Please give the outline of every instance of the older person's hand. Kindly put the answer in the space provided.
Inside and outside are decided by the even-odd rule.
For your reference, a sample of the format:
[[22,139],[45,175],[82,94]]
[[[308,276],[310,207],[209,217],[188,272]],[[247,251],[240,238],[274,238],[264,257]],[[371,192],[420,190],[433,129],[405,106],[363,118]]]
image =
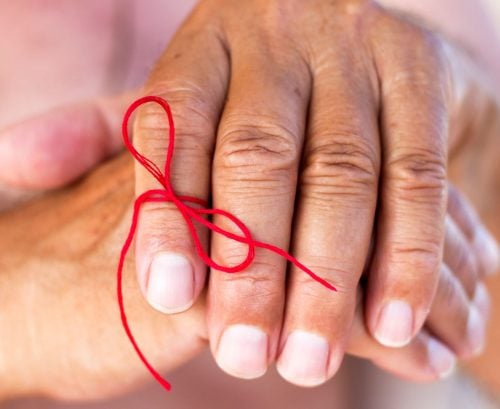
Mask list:
[[[130,221],[130,205],[133,194],[133,172],[131,160],[122,156],[102,166],[82,182],[0,215],[0,343],[0,397],[31,394],[42,394],[80,401],[100,398],[127,391],[149,375],[140,364],[122,329],[115,297],[116,283],[116,257]],[[488,295],[481,283],[477,286],[475,299],[471,301],[463,288],[464,278],[443,267],[440,272],[438,289],[425,329],[421,330],[409,345],[398,349],[381,346],[368,333],[363,322],[363,292],[358,287],[353,327],[346,348],[349,353],[374,361],[378,365],[406,378],[423,381],[436,379],[449,373],[454,363],[453,350],[464,356],[470,355],[480,344],[484,336],[484,326],[488,308]],[[161,371],[169,370],[188,361],[207,344],[205,297],[201,297],[192,309],[183,313],[166,317],[150,308],[143,300],[135,281],[133,258],[127,264],[124,284],[127,309],[132,327],[144,352]],[[472,212],[457,192],[453,194],[455,206],[450,210],[459,231],[474,231],[481,224],[468,225]],[[476,252],[466,243],[454,243],[459,234],[446,244],[455,249],[456,262]],[[308,356],[295,370],[307,379],[316,362]],[[470,328],[468,316],[474,317],[474,325]],[[468,337],[472,328],[474,339]]]
[[[290,381],[305,385],[319,384],[336,372],[346,348],[356,304],[356,290],[373,242],[373,255],[367,271],[366,320],[367,329],[383,346],[400,347],[409,343],[428,317],[442,268],[449,268],[461,278],[467,296],[473,297],[477,276],[496,269],[497,245],[479,224],[460,225],[455,217],[446,217],[446,169],[449,130],[456,103],[456,78],[450,74],[450,60],[441,38],[364,0],[269,1],[203,0],[182,27],[158,63],[144,91],[169,100],[176,123],[177,143],[171,178],[178,194],[208,199],[211,195],[213,206],[231,212],[247,224],[256,238],[290,250],[298,259],[340,289],[333,294],[293,267],[286,281],[286,262],[274,254],[258,249],[255,262],[239,275],[211,271],[208,298],[209,340],[217,362],[227,372],[247,379],[263,375],[271,361],[278,359],[280,371]],[[166,314],[188,310],[205,286],[206,268],[196,254],[187,226],[178,211],[169,204],[148,204],[141,215],[136,248],[138,277],[143,292],[150,304]],[[134,129],[135,145],[162,168],[168,141],[163,111],[152,104],[138,111]],[[211,254],[218,264],[233,265],[244,259],[247,247],[214,234],[210,243]],[[139,167],[136,173],[136,190],[138,194],[159,184]],[[456,246],[478,243],[479,252],[462,251]],[[229,230],[235,227],[216,216],[214,222]],[[453,238],[445,251],[444,266],[442,257],[445,234]],[[303,356],[315,365],[303,374]],[[208,246],[208,235],[200,230],[204,244]]]
[[[493,264],[484,237],[488,236],[477,217],[460,195],[452,189],[446,223],[446,242],[438,292],[424,331],[419,336],[411,348],[394,351],[376,345],[370,338],[362,325],[363,315],[359,303],[354,327],[347,351],[374,360],[378,365],[391,371],[412,379],[433,379],[448,372],[454,361],[454,355],[466,357],[478,352],[484,340],[484,329],[486,313],[484,288],[477,284],[478,280],[488,269],[488,263]],[[61,108],[14,125],[3,131],[0,140],[0,179],[12,186],[48,188],[58,187],[74,179],[121,146],[118,128],[124,107],[134,98],[131,94],[110,99],[91,101]],[[311,361],[296,362],[301,355],[288,353],[280,354],[280,370],[285,378],[297,384],[310,385],[322,382],[334,373],[335,365],[327,367],[324,375],[318,376],[318,367],[308,368]],[[319,333],[326,328],[336,324],[326,315],[331,307],[329,300],[307,324],[316,328]],[[188,177],[186,182],[177,179],[176,186],[181,192],[190,192],[183,185],[190,182]],[[457,132],[455,143],[460,143],[464,132]],[[477,106],[473,104],[467,107],[467,111],[477,112]],[[178,170],[179,154],[173,162]],[[291,369],[285,366],[286,361],[292,361]],[[459,126],[460,129],[470,131],[468,126]],[[297,338],[303,337],[303,333],[299,332]],[[117,252],[115,242],[112,249]],[[63,145],[54,143],[61,140]],[[93,382],[89,375],[88,383]],[[311,313],[305,310],[305,316]],[[66,237],[63,241],[72,240]],[[338,294],[328,294],[334,297]]]

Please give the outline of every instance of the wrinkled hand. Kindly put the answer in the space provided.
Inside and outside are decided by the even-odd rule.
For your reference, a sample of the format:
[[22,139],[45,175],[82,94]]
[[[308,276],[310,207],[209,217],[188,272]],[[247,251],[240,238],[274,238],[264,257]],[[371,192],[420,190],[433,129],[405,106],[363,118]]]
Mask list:
[[[15,217],[8,213],[2,220],[4,226],[2,295],[4,328],[12,329],[8,336],[2,338],[10,345],[22,345],[18,342],[30,324],[34,326],[32,333],[38,334],[38,349],[33,363],[41,366],[32,371],[37,380],[23,373],[20,379],[32,379],[29,386],[16,383],[16,371],[23,368],[27,348],[18,347],[19,356],[10,356],[8,382],[1,383],[15,392],[40,391],[83,399],[83,389],[99,396],[123,390],[144,374],[131,352],[114,311],[114,265],[105,264],[117,256],[128,215],[121,222],[115,218],[123,215],[119,210],[128,203],[129,197],[120,190],[130,188],[126,166],[120,171],[100,172],[69,202],[65,199],[69,194],[46,199],[42,203],[19,211]],[[376,344],[363,326],[363,294],[358,290],[353,329],[346,348],[348,352],[374,361],[377,365],[401,376],[416,380],[432,380],[449,373],[457,356],[466,358],[479,351],[484,341],[484,330],[488,306],[488,296],[479,280],[488,269],[491,258],[482,238],[488,234],[471,208],[455,189],[451,188],[446,219],[445,263],[441,266],[437,293],[425,327],[408,347],[394,350]],[[88,147],[93,154],[82,171],[94,165],[109,153],[109,146],[119,147],[119,126],[124,107],[134,98],[130,94],[112,99],[104,104],[100,101],[61,108],[9,128],[0,141],[0,156],[3,142],[14,152],[31,152],[25,148],[37,144],[53,154],[53,160],[45,163],[43,172],[28,168],[16,175],[16,166],[1,168],[12,183],[28,186],[45,174],[52,175],[52,182],[42,187],[55,187],[70,180],[63,166],[58,167],[58,159],[67,164],[70,172],[79,166],[80,157],[76,149],[54,149],[54,139],[65,135],[65,146]],[[206,328],[197,320],[203,320],[204,308],[166,319],[150,313],[135,299],[139,313],[132,307],[131,320],[136,331],[140,323],[140,342],[150,357],[162,356],[158,365],[168,369],[189,359],[201,348],[200,339],[206,339]],[[291,370],[280,364],[279,368],[284,377],[297,384],[308,385],[322,382],[329,374],[317,378],[318,366],[310,368],[311,360],[296,361],[302,354],[292,354]],[[88,345],[95,349],[96,360],[104,359],[103,367],[129,374],[122,383],[102,382],[110,377],[107,371],[89,372],[85,364]],[[51,275],[37,273],[54,265],[65,268],[71,278],[63,283],[68,296],[62,299],[57,296],[59,287],[45,284],[53,280],[59,283],[61,271],[56,268]],[[77,314],[79,301],[85,292],[103,295],[85,311],[81,319],[68,318]],[[77,332],[85,327],[85,334],[73,349],[61,344],[60,332]],[[104,331],[117,339],[117,348],[109,351],[110,345],[97,344],[92,340]],[[98,289],[87,271],[92,271],[107,283]],[[26,287],[43,289],[37,292],[37,300],[25,299],[31,293]],[[43,231],[61,231],[42,242]],[[42,312],[32,307],[48,304],[52,307]],[[67,245],[70,241],[78,244],[68,255]],[[171,322],[179,322],[182,329],[172,330]],[[321,326],[325,317],[319,316],[313,325]],[[129,296],[134,286],[130,281],[125,290]],[[72,362],[72,371],[68,372],[63,362]],[[84,207],[88,213],[83,217],[75,218]],[[31,273],[33,261],[37,263],[36,276]],[[291,360],[290,355],[282,354],[280,361]],[[191,334],[188,338],[179,338],[178,333]],[[100,200],[109,195],[112,203]],[[115,229],[122,231],[102,237]],[[123,194],[111,195],[114,188]],[[8,351],[12,349],[5,345],[1,350]],[[51,330],[42,332],[40,325]],[[95,312],[108,311],[105,315]]]
[[[373,242],[373,255],[368,265],[365,316],[367,329],[383,346],[405,346],[420,329],[430,312],[442,268],[451,270],[463,284],[463,306],[474,294],[478,277],[496,269],[496,244],[477,222],[462,225],[452,213],[446,217],[446,167],[449,129],[457,103],[450,59],[440,38],[363,0],[268,1],[202,0],[162,56],[145,89],[145,93],[162,96],[171,104],[176,124],[176,152],[171,173],[176,193],[212,200],[213,206],[231,212],[248,225],[255,238],[290,249],[295,257],[340,289],[335,295],[292,267],[286,280],[286,262],[274,254],[259,249],[254,264],[238,275],[211,270],[208,295],[208,331],[211,348],[219,365],[230,374],[246,378],[261,376],[276,358],[283,377],[302,385],[319,384],[335,373],[346,349],[356,305],[356,290]],[[205,286],[206,268],[197,256],[187,227],[178,211],[169,204],[148,204],[142,211],[137,239],[137,270],[141,289],[151,305],[166,314],[188,310]],[[163,167],[168,141],[163,111],[152,104],[138,111],[133,136],[140,151]],[[209,245],[212,256],[218,264],[233,265],[245,258],[247,247],[213,234]],[[136,172],[136,194],[159,185],[139,167]],[[471,250],[458,253],[450,243],[442,259],[445,234]],[[480,337],[464,335],[468,315],[464,307],[461,333],[476,350]],[[303,356],[316,365],[303,374]],[[213,220],[227,230],[234,228],[216,216]],[[208,233],[200,229],[199,235],[208,247]],[[438,334],[454,347],[450,334]],[[449,319],[448,324],[454,328],[458,321]]]
[[[22,207],[0,215],[0,246],[2,253],[0,266],[0,396],[26,394],[47,394],[61,398],[85,401],[125,392],[149,376],[137,358],[122,329],[115,297],[116,281],[116,258],[130,222],[133,191],[133,173],[130,159],[122,156],[101,167],[83,182]],[[449,258],[450,269],[441,269],[437,294],[426,325],[406,347],[395,349],[382,346],[371,337],[363,324],[362,291],[358,289],[358,300],[351,334],[346,347],[349,353],[372,360],[378,365],[402,376],[416,380],[433,380],[451,371],[455,359],[450,349],[466,357],[481,344],[488,307],[488,296],[482,284],[478,285],[473,302],[469,294],[474,282],[467,269],[455,269],[453,258]],[[133,257],[126,266],[124,289],[128,314],[134,331],[143,350],[159,370],[167,371],[188,361],[206,346],[208,337],[205,319],[206,305],[203,295],[189,312],[168,316],[155,312],[142,299],[133,273],[134,263]],[[458,194],[449,213],[456,216],[456,227],[468,237],[470,224],[466,221],[474,215]],[[458,234],[447,244],[459,260],[475,252],[466,243],[455,243]],[[314,371],[314,361],[309,359],[294,369],[304,376]],[[473,326],[469,326],[468,316],[474,317]]]

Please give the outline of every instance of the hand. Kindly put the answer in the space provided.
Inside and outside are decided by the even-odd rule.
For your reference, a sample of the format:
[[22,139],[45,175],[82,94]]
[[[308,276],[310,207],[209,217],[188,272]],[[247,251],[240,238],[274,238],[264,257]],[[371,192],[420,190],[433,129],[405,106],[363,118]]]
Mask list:
[[[303,384],[320,383],[334,374],[346,349],[356,304],[356,289],[374,238],[374,252],[367,276],[366,323],[369,333],[385,346],[405,346],[420,329],[428,315],[439,280],[444,238],[450,228],[446,215],[446,165],[449,127],[455,106],[454,91],[456,84],[442,40],[433,34],[387,12],[368,1],[354,0],[301,2],[208,0],[201,2],[164,53],[145,88],[145,93],[162,96],[171,104],[176,124],[177,145],[172,171],[173,185],[178,194],[208,199],[211,192],[213,206],[231,212],[247,224],[256,238],[291,250],[298,259],[340,289],[332,294],[292,267],[285,283],[286,262],[273,254],[259,249],[254,264],[242,273],[231,275],[211,270],[208,296],[209,343],[219,365],[230,374],[251,379],[263,374],[271,362],[278,358],[282,374],[293,382]],[[185,222],[173,206],[156,204],[143,208],[137,238],[137,269],[140,286],[149,303],[161,312],[174,313],[189,309],[205,286],[206,268],[197,256]],[[168,142],[163,112],[153,105],[138,111],[133,134],[139,150],[162,167]],[[301,350],[317,357],[326,373],[316,373],[303,380],[284,366],[299,367],[300,353],[285,361],[295,331],[303,331]],[[214,234],[209,248],[217,264],[234,265],[244,258],[247,248]],[[495,241],[485,234],[478,234],[479,247],[493,249],[485,262],[461,268],[472,273],[460,277],[470,298],[474,292],[475,276],[496,269],[491,257],[497,250]],[[139,167],[136,173],[137,194],[159,185]],[[233,229],[217,216],[214,221],[226,229]],[[207,231],[198,232],[208,246]],[[444,259],[453,272],[452,260]]]
[[[130,221],[130,204],[133,193],[132,162],[122,156],[102,166],[82,182],[57,193],[40,198],[24,207],[0,215],[0,247],[3,253],[0,262],[0,396],[27,394],[46,394],[55,397],[80,401],[98,399],[127,391],[149,376],[136,357],[122,329],[115,297],[115,277],[116,257]],[[442,268],[440,274],[438,290],[426,327],[405,347],[396,349],[385,347],[377,343],[366,330],[363,320],[362,293],[358,291],[358,301],[351,334],[347,346],[349,353],[375,361],[378,365],[407,378],[423,381],[435,379],[450,372],[454,363],[453,350],[465,357],[481,343],[488,306],[488,296],[482,284],[478,284],[473,303],[467,293],[470,270],[460,269],[461,274],[452,274],[450,269]],[[133,258],[127,265],[124,284],[127,308],[132,326],[145,353],[160,370],[167,371],[188,361],[204,348],[207,341],[205,317],[206,308],[204,296],[187,312],[166,317],[154,311],[144,303],[135,283]],[[453,199],[458,231],[467,231],[466,225],[459,220],[467,220],[470,209],[459,195]],[[450,243],[458,260],[474,252],[465,241],[460,244]],[[468,315],[478,318],[472,339],[467,329]],[[311,368],[309,359],[300,369],[306,373]]]

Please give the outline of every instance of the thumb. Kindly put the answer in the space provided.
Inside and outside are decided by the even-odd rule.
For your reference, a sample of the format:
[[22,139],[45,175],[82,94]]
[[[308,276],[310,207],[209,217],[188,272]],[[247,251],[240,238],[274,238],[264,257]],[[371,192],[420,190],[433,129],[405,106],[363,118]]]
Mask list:
[[120,129],[122,115],[133,94],[124,94],[110,98],[105,98],[59,107],[12,125],[0,131],[0,182],[12,188],[41,190],[61,187],[81,176],[102,161],[122,148]]

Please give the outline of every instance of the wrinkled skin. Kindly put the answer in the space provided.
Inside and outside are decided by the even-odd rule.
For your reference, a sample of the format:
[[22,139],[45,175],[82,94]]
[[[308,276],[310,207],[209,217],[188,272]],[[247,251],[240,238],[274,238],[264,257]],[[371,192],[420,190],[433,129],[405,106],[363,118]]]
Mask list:
[[[210,271],[207,297],[210,347],[220,368],[240,378],[258,378],[274,360],[283,378],[300,385],[317,385],[332,377],[341,362],[356,305],[355,291],[368,259],[365,315],[367,330],[383,345],[397,347],[407,344],[426,319],[438,285],[446,228],[447,154],[457,140],[457,126],[471,119],[471,111],[462,118],[461,77],[454,75],[455,56],[448,43],[435,34],[366,0],[267,1],[202,0],[178,32],[153,71],[143,93],[162,96],[171,103],[176,124],[176,161],[172,169],[173,184],[178,193],[208,199],[217,207],[229,211],[251,227],[254,237],[291,250],[296,257],[340,289],[334,298],[292,265],[287,274],[284,260],[272,253],[257,249],[256,262],[240,274],[229,275],[216,270]],[[139,227],[136,251],[139,283],[151,306],[167,314],[187,310],[205,286],[206,268],[197,256],[187,227],[173,205],[147,205]],[[138,148],[163,168],[168,141],[163,111],[153,104],[139,110],[133,134]],[[210,253],[218,264],[233,266],[245,258],[247,247],[214,234],[210,239]],[[136,167],[136,194],[159,185],[144,169]],[[485,232],[472,239],[498,259],[496,242]],[[480,254],[475,274],[493,272],[497,261],[487,262]],[[299,350],[318,364],[305,370]],[[229,230],[234,229],[225,218],[215,216],[214,221]],[[475,290],[468,284],[464,284],[470,296]],[[200,232],[207,246],[209,237]]]
[[[0,378],[4,395],[42,393],[63,398],[85,400],[123,392],[147,377],[121,329],[115,296],[115,275],[116,259],[130,219],[130,202],[133,192],[131,160],[121,156],[102,167],[80,184],[40,199],[33,203],[0,216],[2,258],[0,262],[0,351],[10,351],[2,355]],[[200,352],[207,342],[204,296],[189,311],[166,317],[150,308],[143,300],[135,283],[132,258],[125,272],[126,305],[132,326],[146,355],[161,369],[168,370],[184,363]],[[429,335],[423,330],[408,347],[397,349],[382,347],[370,337],[362,323],[362,309],[358,308],[351,338],[348,344],[348,352],[370,359],[400,375],[422,380],[435,379],[440,376],[429,365]],[[459,280],[443,278],[442,283],[449,300],[436,296],[436,303],[444,304],[459,298],[454,290],[460,286]],[[476,306],[486,314],[487,306],[482,300]]]
[[[124,183],[115,195],[116,179],[125,181],[124,173],[131,177],[131,170],[122,164],[103,170],[83,186],[41,201],[33,206],[5,215],[2,219],[2,230],[6,234],[0,242],[2,250],[1,302],[0,317],[2,331],[9,329],[9,336],[0,333],[0,346],[2,351],[13,351],[4,362],[0,359],[0,372],[8,368],[9,374],[3,373],[2,385],[14,391],[29,393],[40,391],[61,396],[81,398],[97,397],[124,390],[144,374],[131,354],[116,319],[114,301],[114,261],[128,221],[119,219],[130,202],[132,187]],[[143,343],[154,345],[147,352],[164,357],[159,364],[167,369],[187,359],[199,350],[206,336],[202,323],[203,312],[197,303],[195,311],[165,320],[152,314],[138,299],[134,284],[130,279],[127,293],[133,299],[134,323],[145,327]],[[401,360],[398,352],[392,352],[383,357],[389,367],[393,353],[397,363],[409,362],[408,368],[428,375],[425,347],[412,354],[416,361]],[[484,98],[480,96],[457,116],[458,123],[469,124],[471,115],[482,120],[477,123],[490,123],[490,118],[477,114],[485,109]],[[482,137],[480,132],[457,132],[461,138],[473,143],[461,143],[470,150],[476,140],[470,136]],[[480,158],[493,157],[480,171],[487,175],[494,163],[495,149],[481,152]],[[374,344],[367,341],[364,352],[359,348],[350,350],[371,359],[377,349],[367,348]],[[101,114],[103,103],[93,103],[83,116]],[[52,186],[65,182],[59,177],[68,175],[62,169],[62,174],[53,173]],[[120,373],[121,382],[108,382],[109,373]],[[89,367],[89,346],[100,353],[94,355],[93,365]],[[189,334],[187,343],[178,345],[179,333]],[[75,349],[70,350],[61,332],[74,341]],[[82,106],[74,106],[68,116],[82,114]],[[99,126],[109,126],[119,115],[114,114],[114,120],[96,121]],[[57,132],[50,133],[50,127],[43,126],[49,138],[58,136]],[[96,150],[99,154],[96,160],[108,154]],[[95,340],[110,340],[109,346]],[[93,300],[88,303],[82,309],[82,300]],[[130,96],[118,106],[124,106],[129,102]],[[30,336],[24,336],[26,328],[30,328]],[[493,105],[486,112],[494,115]],[[96,214],[100,222],[90,220]],[[458,338],[465,338],[458,329]],[[79,218],[71,221],[76,212]],[[45,304],[45,309],[35,308]],[[174,356],[180,361],[171,361]]]

